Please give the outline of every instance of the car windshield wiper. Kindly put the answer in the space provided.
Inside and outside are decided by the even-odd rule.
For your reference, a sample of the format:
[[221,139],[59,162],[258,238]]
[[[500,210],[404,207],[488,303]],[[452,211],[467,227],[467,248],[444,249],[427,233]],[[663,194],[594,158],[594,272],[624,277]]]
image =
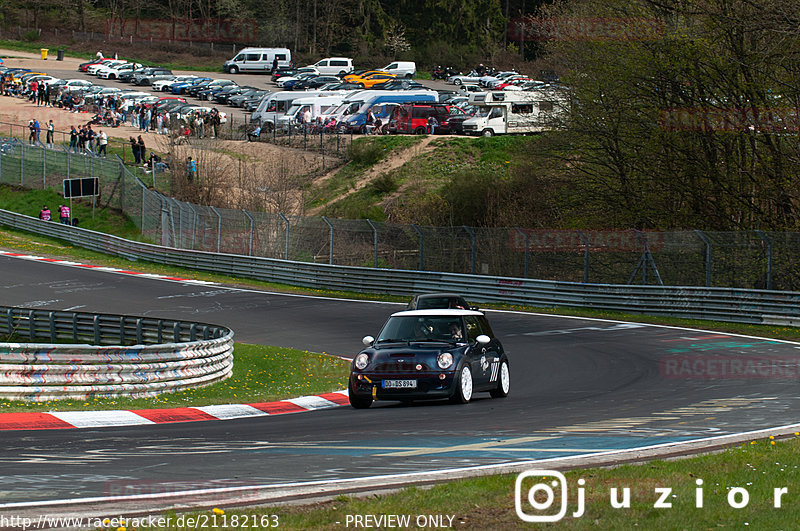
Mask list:
[[400,343],[410,341],[407,339],[381,339],[376,342],[378,343],[389,343],[400,342]]

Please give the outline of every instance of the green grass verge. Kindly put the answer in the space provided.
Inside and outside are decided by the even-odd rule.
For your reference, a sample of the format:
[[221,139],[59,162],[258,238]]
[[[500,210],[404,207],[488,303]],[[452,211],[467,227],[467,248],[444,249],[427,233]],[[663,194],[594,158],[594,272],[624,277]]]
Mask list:
[[0,400],[0,412],[60,411],[123,409],[145,409],[199,406],[217,404],[266,402],[345,389],[349,372],[349,362],[333,356],[286,348],[236,343],[234,347],[234,365],[232,377],[206,387],[159,395],[155,397],[138,399],[97,397],[85,401],[77,400],[62,400],[32,403],[19,401]]
[[[48,60],[55,59],[57,50],[61,49],[65,51],[65,56],[82,59],[89,61],[96,59],[96,52],[84,52],[73,49],[68,45],[53,44],[37,40],[31,41],[22,41],[0,40],[0,49],[21,51],[39,54],[42,48],[48,48]],[[145,66],[159,66],[174,70],[186,70],[216,72],[221,72],[221,65],[217,62],[211,64],[199,62],[190,64],[186,63],[166,62],[151,61],[140,57],[130,57],[119,54],[119,59],[124,59],[133,62],[139,63]]]
[[[442,483],[429,488],[409,487],[396,493],[363,497],[341,496],[332,501],[305,506],[260,507],[256,509],[222,511],[218,509],[189,514],[206,518],[216,517],[220,525],[224,516],[229,526],[235,516],[241,521],[259,522],[262,515],[274,515],[281,529],[337,529],[358,527],[355,517],[393,515],[409,517],[412,529],[418,527],[417,517],[443,516],[447,527],[462,529],[515,529],[519,528],[574,529],[706,529],[725,528],[748,529],[795,529],[800,513],[793,487],[800,481],[796,455],[800,450],[800,439],[794,438],[789,440],[762,440],[735,446],[719,453],[678,460],[658,460],[639,465],[627,465],[606,469],[582,469],[566,472],[569,497],[567,516],[559,522],[547,524],[526,524],[519,519],[514,506],[516,474],[488,476]],[[750,504],[740,509],[731,508],[728,496],[733,488],[746,489]],[[610,488],[617,488],[619,501],[623,499],[624,489],[629,489],[630,506],[617,509],[610,506]],[[578,479],[585,479],[585,513],[579,517],[571,516],[577,508]],[[653,508],[660,495],[654,488],[672,488],[667,499],[672,508]],[[774,488],[789,488],[780,508],[774,508]],[[702,479],[702,508],[697,507],[697,479]],[[542,478],[533,478],[523,484],[523,493]],[[184,529],[173,524],[179,514],[167,513],[173,523],[168,529]],[[256,524],[253,529],[268,529]]]

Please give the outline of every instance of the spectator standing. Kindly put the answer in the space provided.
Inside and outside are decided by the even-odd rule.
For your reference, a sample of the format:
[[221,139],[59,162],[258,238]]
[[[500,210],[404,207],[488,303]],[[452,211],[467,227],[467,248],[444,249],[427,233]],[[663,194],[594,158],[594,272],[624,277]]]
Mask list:
[[30,120],[28,125],[29,131],[29,144],[33,145],[35,140],[34,120]]
[[435,130],[438,125],[438,121],[434,115],[430,115],[428,118],[427,122],[428,126],[428,133],[432,135],[436,134],[435,133]]
[[140,162],[140,158],[138,146],[137,142],[135,138],[131,136],[130,138],[129,136],[129,142],[131,146],[131,150],[134,158],[134,164],[138,165]]
[[44,205],[39,214],[39,219],[45,221],[51,221],[51,212],[49,208],[45,205]]
[[312,115],[311,111],[309,107],[307,107],[303,114],[302,123],[303,123],[305,132],[307,133],[312,119]]
[[139,135],[137,141],[138,150],[140,163],[144,164],[146,162],[145,157],[146,159],[146,146],[144,141],[141,135]]
[[107,134],[100,128],[98,135],[98,153],[97,151],[98,156],[102,155],[103,157],[107,157],[107,145],[108,141]]
[[96,132],[92,128],[91,124],[87,124],[87,133],[88,151],[94,154],[95,150],[95,146]]
[[99,61],[103,59],[104,57],[102,51],[103,50],[98,50],[98,52],[96,54],[96,60]]
[[219,127],[221,124],[221,115],[217,109],[213,109],[212,124],[213,134],[212,138],[215,138],[219,136]]
[[189,183],[193,183],[195,178],[197,174],[197,170],[195,162],[190,155],[187,159],[187,180]]
[[82,126],[78,134],[78,150],[81,154],[85,154],[86,145],[87,139],[87,131],[86,126]]
[[49,149],[54,149],[54,126],[52,118],[47,125],[46,138],[46,144]]
[[278,67],[278,58],[276,54],[275,56],[272,63],[271,75],[272,74],[273,74],[277,71]]
[[63,224],[70,225],[70,210],[68,206],[64,205],[59,205],[59,210],[60,222]]
[[69,148],[71,152],[76,152],[78,147],[78,132],[74,125],[72,125],[70,131],[70,141]]
[[33,126],[34,124],[35,142],[36,144],[41,145],[40,136],[41,131],[41,127],[37,119],[34,119],[34,121]]

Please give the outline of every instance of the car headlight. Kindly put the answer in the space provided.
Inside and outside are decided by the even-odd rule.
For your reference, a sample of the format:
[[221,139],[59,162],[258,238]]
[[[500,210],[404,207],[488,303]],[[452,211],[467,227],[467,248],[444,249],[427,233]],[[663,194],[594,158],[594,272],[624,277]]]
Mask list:
[[355,359],[354,364],[357,369],[362,370],[366,368],[369,362],[369,356],[365,353],[360,353]]
[[446,369],[450,367],[453,363],[453,357],[451,353],[446,352],[439,355],[437,359],[438,366],[442,369]]

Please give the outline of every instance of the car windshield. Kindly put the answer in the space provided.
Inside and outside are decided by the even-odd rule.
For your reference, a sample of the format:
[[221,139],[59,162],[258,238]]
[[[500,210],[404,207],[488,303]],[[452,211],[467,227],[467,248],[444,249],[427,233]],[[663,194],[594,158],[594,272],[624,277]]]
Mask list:
[[415,341],[427,341],[448,342],[461,341],[463,337],[460,318],[451,316],[392,316],[386,323],[377,338],[377,343]]

